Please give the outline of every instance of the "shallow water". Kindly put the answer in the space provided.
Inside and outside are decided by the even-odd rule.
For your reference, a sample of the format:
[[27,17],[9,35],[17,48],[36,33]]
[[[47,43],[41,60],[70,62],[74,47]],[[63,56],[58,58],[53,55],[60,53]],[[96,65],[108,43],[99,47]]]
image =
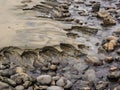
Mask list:
[[[39,16],[40,13],[36,11],[24,11],[20,8],[22,8],[26,6],[26,4],[30,6],[28,7],[31,7],[37,4],[43,0],[32,0],[32,3],[27,4],[27,3],[21,3],[22,0],[0,0],[0,7],[1,11],[0,22],[0,31],[1,31],[0,35],[0,39],[1,43],[0,42],[0,47],[11,46],[30,47],[42,47],[48,45],[58,45],[61,43],[67,43],[75,45],[80,44],[82,43],[88,45],[86,46],[90,46],[90,49],[88,53],[93,54],[97,54],[97,46],[94,45],[97,43],[101,43],[102,40],[108,36],[111,35],[112,31],[116,30],[119,26],[119,25],[114,26],[112,27],[108,27],[106,28],[99,25],[101,21],[95,18],[96,19],[89,19],[83,16],[81,17],[77,15],[76,15],[73,10],[73,6],[71,4],[70,11],[71,12],[73,12],[72,18],[73,17],[78,19],[82,19],[84,21],[88,21],[88,24],[92,24],[101,29],[101,30],[98,31],[97,35],[89,35],[83,34],[80,32],[76,32],[80,37],[75,39],[71,38],[68,38],[66,35],[67,32],[62,29],[68,29],[71,25],[70,23],[66,23],[49,19],[50,18],[38,18],[35,16]],[[84,9],[84,5],[80,5],[79,7],[80,10]],[[104,3],[106,5],[112,5],[111,3],[107,3],[105,0]],[[74,6],[74,3],[73,4]]]

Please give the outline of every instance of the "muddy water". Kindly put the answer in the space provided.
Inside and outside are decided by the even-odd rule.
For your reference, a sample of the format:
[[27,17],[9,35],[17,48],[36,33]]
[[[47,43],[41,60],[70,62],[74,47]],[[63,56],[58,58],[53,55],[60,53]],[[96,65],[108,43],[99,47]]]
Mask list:
[[[76,42],[72,39],[66,37],[66,32],[62,30],[64,29],[62,28],[66,28],[70,26],[68,25],[64,25],[63,23],[55,21],[49,19],[39,18],[35,18],[34,12],[23,12],[21,9],[21,7],[24,7],[24,4],[19,3],[23,0],[4,0],[0,0],[0,10],[1,8],[0,17],[0,38],[1,44],[0,42],[0,47],[9,46],[14,46],[37,47],[41,47],[47,45],[56,45],[60,43],[61,42],[75,43]],[[31,6],[41,0],[34,0],[35,3],[32,3]]]

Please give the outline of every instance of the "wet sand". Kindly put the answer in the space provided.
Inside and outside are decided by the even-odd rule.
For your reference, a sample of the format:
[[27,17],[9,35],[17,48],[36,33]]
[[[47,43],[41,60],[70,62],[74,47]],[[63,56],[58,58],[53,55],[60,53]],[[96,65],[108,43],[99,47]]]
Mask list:
[[[12,46],[29,47],[41,47],[47,45],[56,45],[60,43],[61,42],[66,42],[72,43],[76,42],[72,39],[66,37],[65,34],[67,32],[63,31],[63,28],[67,28],[71,25],[64,25],[63,23],[48,19],[40,18],[35,18],[35,16],[33,12],[26,13],[21,10],[22,5],[23,7],[25,6],[20,3],[22,0],[21,1],[13,0],[14,1],[6,0],[1,0],[0,3],[1,14],[0,21],[0,31],[1,29],[0,40],[1,42],[0,47],[8,46]],[[34,0],[35,3],[39,2],[37,0],[37,2]],[[34,5],[34,3],[31,4]]]

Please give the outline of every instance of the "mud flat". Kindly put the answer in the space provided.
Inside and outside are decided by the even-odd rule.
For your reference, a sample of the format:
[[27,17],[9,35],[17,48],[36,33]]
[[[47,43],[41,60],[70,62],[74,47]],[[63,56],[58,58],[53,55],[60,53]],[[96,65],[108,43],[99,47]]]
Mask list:
[[120,24],[120,0],[58,0],[12,0],[14,1],[6,0],[1,0],[0,3],[1,12],[0,23],[1,34],[0,35],[1,44],[0,55],[0,90],[120,90],[120,55]]

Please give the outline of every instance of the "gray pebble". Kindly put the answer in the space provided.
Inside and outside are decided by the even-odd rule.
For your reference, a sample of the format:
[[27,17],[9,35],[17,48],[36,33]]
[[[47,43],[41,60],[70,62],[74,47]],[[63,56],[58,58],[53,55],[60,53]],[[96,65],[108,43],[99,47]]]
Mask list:
[[48,90],[64,90],[64,88],[57,86],[51,86],[46,89]]
[[41,75],[37,77],[37,82],[41,83],[42,84],[50,84],[52,80],[52,77],[49,75]]

